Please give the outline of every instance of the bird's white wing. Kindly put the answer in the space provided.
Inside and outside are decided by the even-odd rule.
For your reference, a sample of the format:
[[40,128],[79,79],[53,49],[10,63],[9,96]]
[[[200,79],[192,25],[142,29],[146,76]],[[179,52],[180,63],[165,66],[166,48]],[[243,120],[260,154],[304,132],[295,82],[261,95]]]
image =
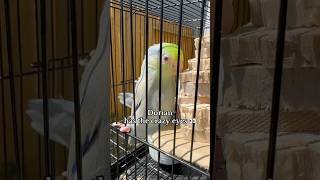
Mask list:
[[[73,102],[60,99],[48,99],[49,121],[49,125],[50,129],[49,133],[50,139],[67,147],[69,147],[70,139],[71,135],[70,133],[72,129],[74,120]],[[29,101],[28,108],[25,113],[27,114],[31,120],[31,125],[35,131],[44,136],[44,129],[43,122],[44,124],[43,115],[43,99],[34,99]]]
[[[135,120],[145,120],[146,114],[147,116],[147,109],[151,109],[155,111],[156,111],[158,107],[157,106],[159,101],[158,98],[157,93],[158,95],[159,80],[156,78],[157,74],[156,70],[149,69],[148,72],[148,99],[146,97],[146,76],[145,71],[143,71],[137,83],[136,84],[135,91],[135,115],[134,113],[133,108],[134,110],[134,107],[132,107],[131,117],[133,118],[135,116]],[[146,138],[146,125],[147,124],[138,122],[139,123],[132,124],[128,124],[128,125],[131,129],[131,135],[134,135],[139,138],[144,139]],[[148,134],[152,134],[151,133],[156,131],[157,130],[157,126],[156,125],[152,123],[148,123]],[[129,139],[129,143],[133,143],[132,139]],[[148,115],[148,119],[154,118],[149,116]],[[146,105],[148,105],[148,108],[146,108]],[[148,103],[147,102],[146,100],[148,100]]]
[[132,108],[133,100],[133,93],[119,93],[118,96],[119,102],[122,104],[124,104],[124,97],[125,99],[125,105],[130,108]]

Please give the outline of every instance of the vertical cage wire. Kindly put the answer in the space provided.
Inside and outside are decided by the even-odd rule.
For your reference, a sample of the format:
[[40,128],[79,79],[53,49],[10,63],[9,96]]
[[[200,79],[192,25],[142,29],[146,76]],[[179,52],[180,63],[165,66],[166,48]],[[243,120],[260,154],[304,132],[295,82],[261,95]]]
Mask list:
[[216,150],[216,127],[217,121],[218,99],[218,92],[220,65],[220,59],[221,37],[222,15],[222,0],[209,0],[212,5],[214,4],[214,12],[212,8],[210,14],[211,19],[210,20],[210,24],[215,26],[210,26],[210,33],[214,35],[210,37],[210,52],[211,56],[210,61],[210,73],[211,71],[210,80],[210,121],[211,119],[210,128],[210,149],[211,155],[210,153],[209,169],[210,177],[211,179],[215,178],[218,163],[214,160],[216,160],[215,156]]
[[[179,84],[180,67],[181,57],[181,47],[182,33],[182,29],[183,11],[183,0],[181,0],[180,5],[179,20],[178,37],[178,53],[177,60],[178,58],[177,66],[176,83],[175,98],[176,96],[175,107],[175,111],[174,118],[177,119],[178,106],[178,102]],[[175,122],[174,126],[174,130],[173,135],[174,133],[173,140],[173,149],[172,153],[175,157],[176,139],[177,124]],[[174,178],[173,174],[174,168],[174,159],[172,159],[171,177],[172,180]]]
[[77,178],[78,180],[82,180],[83,179],[82,174],[82,160],[81,139],[81,126],[80,111],[80,107],[79,86],[79,69],[78,50],[77,31],[76,10],[76,5],[75,0],[70,0],[70,4],[71,30],[71,39],[72,47],[71,45],[72,50],[73,78],[74,108],[75,138],[75,147],[76,160]]
[[[202,3],[201,15],[200,28],[199,45],[198,51],[197,68],[196,80],[195,91],[194,107],[193,112],[193,118],[196,118],[196,110],[197,106],[198,92],[199,81],[200,69],[201,51],[202,45],[203,30],[204,24],[204,13],[206,2],[206,0],[203,0]],[[194,139],[195,123],[193,123],[192,126],[191,146],[190,155],[190,163],[192,163],[193,147]]]
[[[56,60],[55,51],[55,40],[54,23],[54,1],[52,0],[50,2],[50,26],[51,44],[51,55],[52,59],[54,59],[52,63],[50,64],[52,64],[51,81],[52,81],[51,88],[51,96],[54,97],[55,95],[55,77],[56,71],[55,73],[56,67],[55,69],[56,63],[55,58]],[[54,161],[54,156],[53,159],[52,161]],[[55,152],[51,153],[54,154],[54,153]]]
[[[39,36],[38,34],[40,33],[39,22],[40,21],[39,14],[39,3],[38,1],[34,1],[35,10],[34,15],[35,13],[35,18],[36,24],[35,22],[36,38],[36,44],[37,56],[36,54],[37,59],[36,64],[35,62],[34,66],[41,64],[40,55],[40,49]],[[39,155],[38,153],[39,172],[39,176],[42,177],[43,175],[43,165],[42,167],[43,160],[42,153],[43,155],[42,147],[43,143],[42,138],[39,134],[38,139],[38,147]],[[39,99],[40,99],[42,95],[41,80],[41,71],[38,70],[36,73],[37,73],[37,88],[38,92],[37,93]],[[33,65],[34,64],[30,65],[33,66]]]
[[280,102],[282,78],[283,70],[283,61],[286,31],[286,24],[287,12],[288,0],[280,0],[280,8],[278,20],[278,26],[277,43],[276,48],[275,65],[274,80],[273,85],[272,106],[271,113],[269,139],[268,153],[267,166],[267,175],[266,180],[273,180],[276,150],[277,136],[279,117]]
[[[116,44],[113,48],[113,42],[117,43],[116,42],[113,37],[117,37],[115,36],[116,32],[116,24],[115,26],[116,18],[115,16],[116,14],[115,10],[113,10],[113,20],[114,24],[112,28],[112,26],[109,27],[114,30],[112,31],[114,32],[113,34],[111,30],[110,32],[111,46],[111,52],[114,57],[112,59],[111,57],[112,73],[112,78],[113,82],[112,89],[113,87],[113,92],[114,98],[113,96],[114,101],[115,111],[115,117],[118,118],[118,114],[116,102],[116,84],[115,80],[117,79],[117,73],[113,71],[116,66],[117,52],[117,46]],[[117,131],[111,131],[115,133],[116,139],[115,143],[116,147],[115,146],[116,154],[115,158],[116,172],[115,177],[119,180],[120,172],[119,162],[120,156],[120,149],[119,142],[120,144],[119,137],[119,132]],[[114,54],[113,52],[114,50]],[[114,149],[113,150],[114,152]]]
[[[117,117],[117,112],[116,99],[115,80],[115,74],[114,70],[115,68],[114,63],[114,59],[113,46],[111,42],[110,44],[110,54],[111,70],[111,80],[112,86],[113,100],[115,117]],[[112,42],[112,28],[110,24],[109,28],[110,27],[110,39]],[[111,23],[111,18],[110,21]]]
[[[164,11],[163,13],[164,0],[161,0],[161,4],[160,21],[160,46],[159,63],[159,95],[158,93],[159,98],[158,102],[159,102],[158,110],[160,113],[161,109],[161,102],[162,80],[162,59],[163,35],[163,17]],[[161,136],[160,138],[161,132],[161,127],[159,123],[158,130],[158,147],[160,150],[161,140]],[[158,164],[157,179],[159,179],[160,174],[160,151],[158,151]],[[161,119],[161,115],[159,115],[159,119]],[[148,54],[145,55],[148,56]]]
[[[146,0],[145,3],[146,14],[145,17],[145,55],[146,53],[145,59],[146,67],[149,61],[148,57],[148,53],[149,35],[149,4],[148,0]],[[145,92],[146,104],[146,108],[145,110],[147,113],[148,109],[148,74],[148,68],[145,68],[146,70],[146,76],[145,87],[146,87]],[[149,176],[148,175],[148,157],[146,157],[145,160],[145,177]],[[145,138],[148,143],[148,125],[146,122],[146,134]],[[144,118],[148,119],[148,115],[146,112],[146,117]]]
[[[17,14],[17,27],[18,33],[17,31],[18,43],[18,50],[19,72],[20,76],[19,85],[20,89],[19,87],[20,95],[19,93],[20,99],[19,98],[20,107],[19,105],[20,113],[20,118],[23,120],[24,120],[23,104],[24,103],[23,98],[24,91],[23,84],[23,78],[22,73],[23,75],[22,64],[22,58],[21,39],[21,27],[20,23],[21,19],[20,14],[20,0],[17,0],[16,8]],[[25,159],[24,152],[25,154],[24,142],[25,138],[24,137],[24,121],[22,121],[20,131],[21,138],[20,136],[21,142],[21,174],[23,178],[24,176],[25,172],[24,163]]]
[[[135,65],[134,60],[135,62],[134,56],[134,52],[133,35],[133,9],[132,0],[130,0],[130,31],[131,49],[131,68],[132,66],[131,72],[132,70],[131,79],[133,80],[132,84],[133,88],[133,102],[132,106],[133,110],[133,119],[136,119],[136,103],[135,86]],[[137,179],[137,157],[136,159],[137,142],[138,141],[134,140],[134,154],[135,158],[134,167],[134,178]],[[136,124],[134,124],[134,128],[135,130],[134,134],[137,135]]]
[[[125,65],[124,48],[124,7],[123,2],[125,0],[121,0],[121,9],[120,16],[121,14],[120,21],[120,31],[121,37],[120,35],[121,53],[122,71],[122,89],[124,90],[122,90],[125,95],[126,92],[126,87],[125,70]],[[123,117],[127,116],[126,115],[126,107],[125,96],[123,98],[124,103],[123,104]]]
[[80,9],[79,7],[80,15],[80,21],[81,25],[80,27],[81,43],[81,53],[84,54],[85,52],[85,47],[84,42],[85,44],[84,35],[84,0],[80,0],[79,3]]
[[47,49],[46,30],[47,32],[46,23],[46,2],[40,0],[39,2],[38,0],[38,15],[39,19],[38,23],[39,29],[39,39],[38,41],[40,50],[39,51],[39,57],[41,61],[41,70],[42,90],[43,110],[44,140],[44,151],[45,177],[51,177],[52,173],[50,169],[51,159],[50,154],[50,146],[49,133],[50,129],[49,125],[48,102],[48,80],[47,82],[48,76],[47,54]]
[[[112,78],[113,82],[112,86],[113,90],[113,95],[115,110],[115,116],[116,118],[119,117],[118,114],[118,109],[116,103],[116,98],[117,86],[116,88],[117,73],[113,70],[116,70],[116,62],[115,62],[117,57],[116,56],[117,48],[116,44],[113,48],[113,43],[111,43],[116,41],[117,40],[113,40],[116,38],[112,38],[116,36],[116,27],[114,23],[113,28],[111,24],[110,26],[111,30],[110,29],[110,34],[111,44],[110,42],[111,51],[112,55],[113,55],[111,60],[112,64]],[[113,10],[113,22],[115,23],[116,19],[115,21],[115,10]],[[114,33],[111,32],[113,31]],[[114,54],[113,52],[114,50]]]
[[[49,86],[51,90],[51,97],[55,98],[55,86],[56,66],[55,46],[55,42],[54,21],[54,1],[52,0],[50,2],[50,27],[51,45],[51,56],[53,60],[53,62],[47,67],[51,68],[50,67],[52,68],[51,74],[51,87],[49,84]],[[56,162],[55,158],[56,158],[55,154],[56,152],[55,147],[56,149],[55,143],[52,141],[50,141],[51,157],[51,167],[52,177],[54,180],[55,176],[56,167]],[[50,77],[49,73],[48,76],[49,76],[48,78]]]
[[[124,52],[125,51],[124,32],[124,0],[121,0],[120,25],[120,31],[121,37],[120,35],[121,53],[122,71],[122,90],[124,95],[123,98],[123,118],[125,118],[127,113],[126,108],[126,101],[125,97],[126,89],[126,76],[125,72],[126,72]],[[125,162],[127,165],[127,141],[126,141],[124,146],[125,150]],[[128,171],[127,173],[128,168],[129,167],[125,166],[125,172],[126,178],[128,175]],[[127,140],[127,136],[125,134],[125,140]]]
[[9,2],[8,0],[4,0],[5,27],[6,35],[6,40],[7,56],[8,60],[9,76],[10,90],[11,110],[12,121],[13,129],[14,147],[14,151],[15,159],[17,167],[17,176],[18,180],[20,180],[23,178],[22,173],[21,161],[20,156],[20,147],[19,143],[18,130],[16,106],[16,96],[15,92],[16,92],[15,86],[13,58],[13,52],[12,47],[13,49],[12,42],[11,32],[10,13],[10,9]]
[[3,147],[4,165],[4,176],[5,180],[9,179],[8,178],[8,155],[7,146],[7,142],[6,117],[5,109],[5,105],[4,82],[4,77],[3,79],[4,73],[3,74],[4,68],[4,63],[3,59],[4,59],[2,48],[2,24],[0,21],[0,74],[1,96],[1,109],[2,117],[1,115],[2,121],[2,125]]
[[[70,2],[69,0],[65,2],[67,7],[66,17],[68,21],[67,22],[66,34],[67,38],[66,40],[67,46],[67,57],[70,57],[71,55],[71,51],[70,34],[70,26],[68,22],[69,22],[70,16]],[[66,87],[65,86],[65,76],[67,73],[65,66],[66,64],[67,66],[69,62],[65,63],[65,60],[61,60],[61,62],[60,66],[62,67],[61,70],[61,93],[62,97],[65,97],[66,92],[65,91]],[[68,153],[67,150],[64,150],[64,157],[67,161],[68,157]],[[64,169],[67,169],[67,163],[65,163]]]
[[117,131],[116,136],[117,150],[116,148],[117,153],[116,151],[117,159],[116,164],[117,168],[117,172],[116,176],[118,180],[119,180],[120,173],[119,172],[119,148],[120,150],[119,141],[119,133],[117,130],[116,133]]

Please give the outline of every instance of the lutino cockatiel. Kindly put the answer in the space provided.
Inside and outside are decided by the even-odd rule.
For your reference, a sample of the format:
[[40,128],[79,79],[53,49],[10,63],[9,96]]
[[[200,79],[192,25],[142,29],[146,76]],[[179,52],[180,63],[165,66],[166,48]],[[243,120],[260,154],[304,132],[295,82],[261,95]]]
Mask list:
[[[125,95],[126,106],[131,107],[131,117],[136,120],[145,119],[147,113],[146,109],[151,110],[154,112],[175,112],[176,88],[177,69],[178,59],[178,47],[176,44],[166,43],[162,43],[162,61],[161,98],[161,111],[159,111],[159,91],[160,69],[160,44],[156,44],[148,48],[148,63],[147,67],[148,73],[148,79],[146,79],[146,58],[145,57],[141,67],[141,73],[135,85],[135,119],[134,116],[133,97],[132,93],[119,93],[119,99],[122,104]],[[135,124],[127,124],[126,128],[130,128],[130,130],[123,130],[144,140],[146,136],[146,124],[137,122],[135,131]],[[148,122],[148,142],[152,141],[151,136],[154,133],[158,131],[158,123]],[[162,164],[172,164],[172,159],[166,161],[163,155],[160,160]],[[183,70],[183,54],[180,50],[180,70]],[[159,119],[159,115],[148,115],[148,120],[155,120]],[[148,108],[146,108],[146,80],[148,81],[148,97],[147,101]],[[124,124],[114,123],[113,125],[124,129]],[[172,115],[164,116],[160,119],[173,119]],[[157,158],[158,155],[152,156],[152,149],[150,149],[151,156]],[[129,143],[133,143],[133,139],[129,139]]]

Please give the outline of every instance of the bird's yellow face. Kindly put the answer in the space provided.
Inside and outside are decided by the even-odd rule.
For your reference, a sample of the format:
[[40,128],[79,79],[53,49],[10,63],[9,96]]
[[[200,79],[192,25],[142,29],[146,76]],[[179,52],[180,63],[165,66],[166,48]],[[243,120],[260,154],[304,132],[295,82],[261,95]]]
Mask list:
[[[176,77],[177,73],[178,55],[178,46],[175,44],[167,43],[163,43],[162,46],[162,56],[161,60],[162,64],[162,78],[166,79]],[[159,61],[160,63],[159,56],[160,52],[158,48],[156,51],[152,51],[152,53],[149,53],[149,57],[148,55],[149,60],[148,64],[148,68],[157,71],[159,71],[160,67],[159,66]],[[181,49],[180,52],[180,61],[179,72],[181,72],[183,68],[183,53]]]
[[[172,75],[176,76],[177,72],[178,60],[178,46],[175,44],[168,43],[164,43],[163,46],[162,59],[162,63],[163,73],[168,73],[168,75]],[[181,72],[183,68],[183,53],[181,49],[180,52],[180,61],[179,72]]]

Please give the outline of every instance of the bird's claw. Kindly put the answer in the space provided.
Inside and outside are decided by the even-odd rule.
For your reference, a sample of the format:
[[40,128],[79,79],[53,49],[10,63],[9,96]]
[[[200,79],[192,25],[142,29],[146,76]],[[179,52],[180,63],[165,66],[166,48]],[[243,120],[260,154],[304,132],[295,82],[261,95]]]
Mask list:
[[119,122],[115,122],[111,124],[113,125],[111,126],[118,128],[120,132],[125,133],[130,133],[131,132],[131,128],[126,126],[125,125],[125,124]]
[[120,122],[113,122],[112,125],[113,127],[120,128],[125,126],[126,125]]

